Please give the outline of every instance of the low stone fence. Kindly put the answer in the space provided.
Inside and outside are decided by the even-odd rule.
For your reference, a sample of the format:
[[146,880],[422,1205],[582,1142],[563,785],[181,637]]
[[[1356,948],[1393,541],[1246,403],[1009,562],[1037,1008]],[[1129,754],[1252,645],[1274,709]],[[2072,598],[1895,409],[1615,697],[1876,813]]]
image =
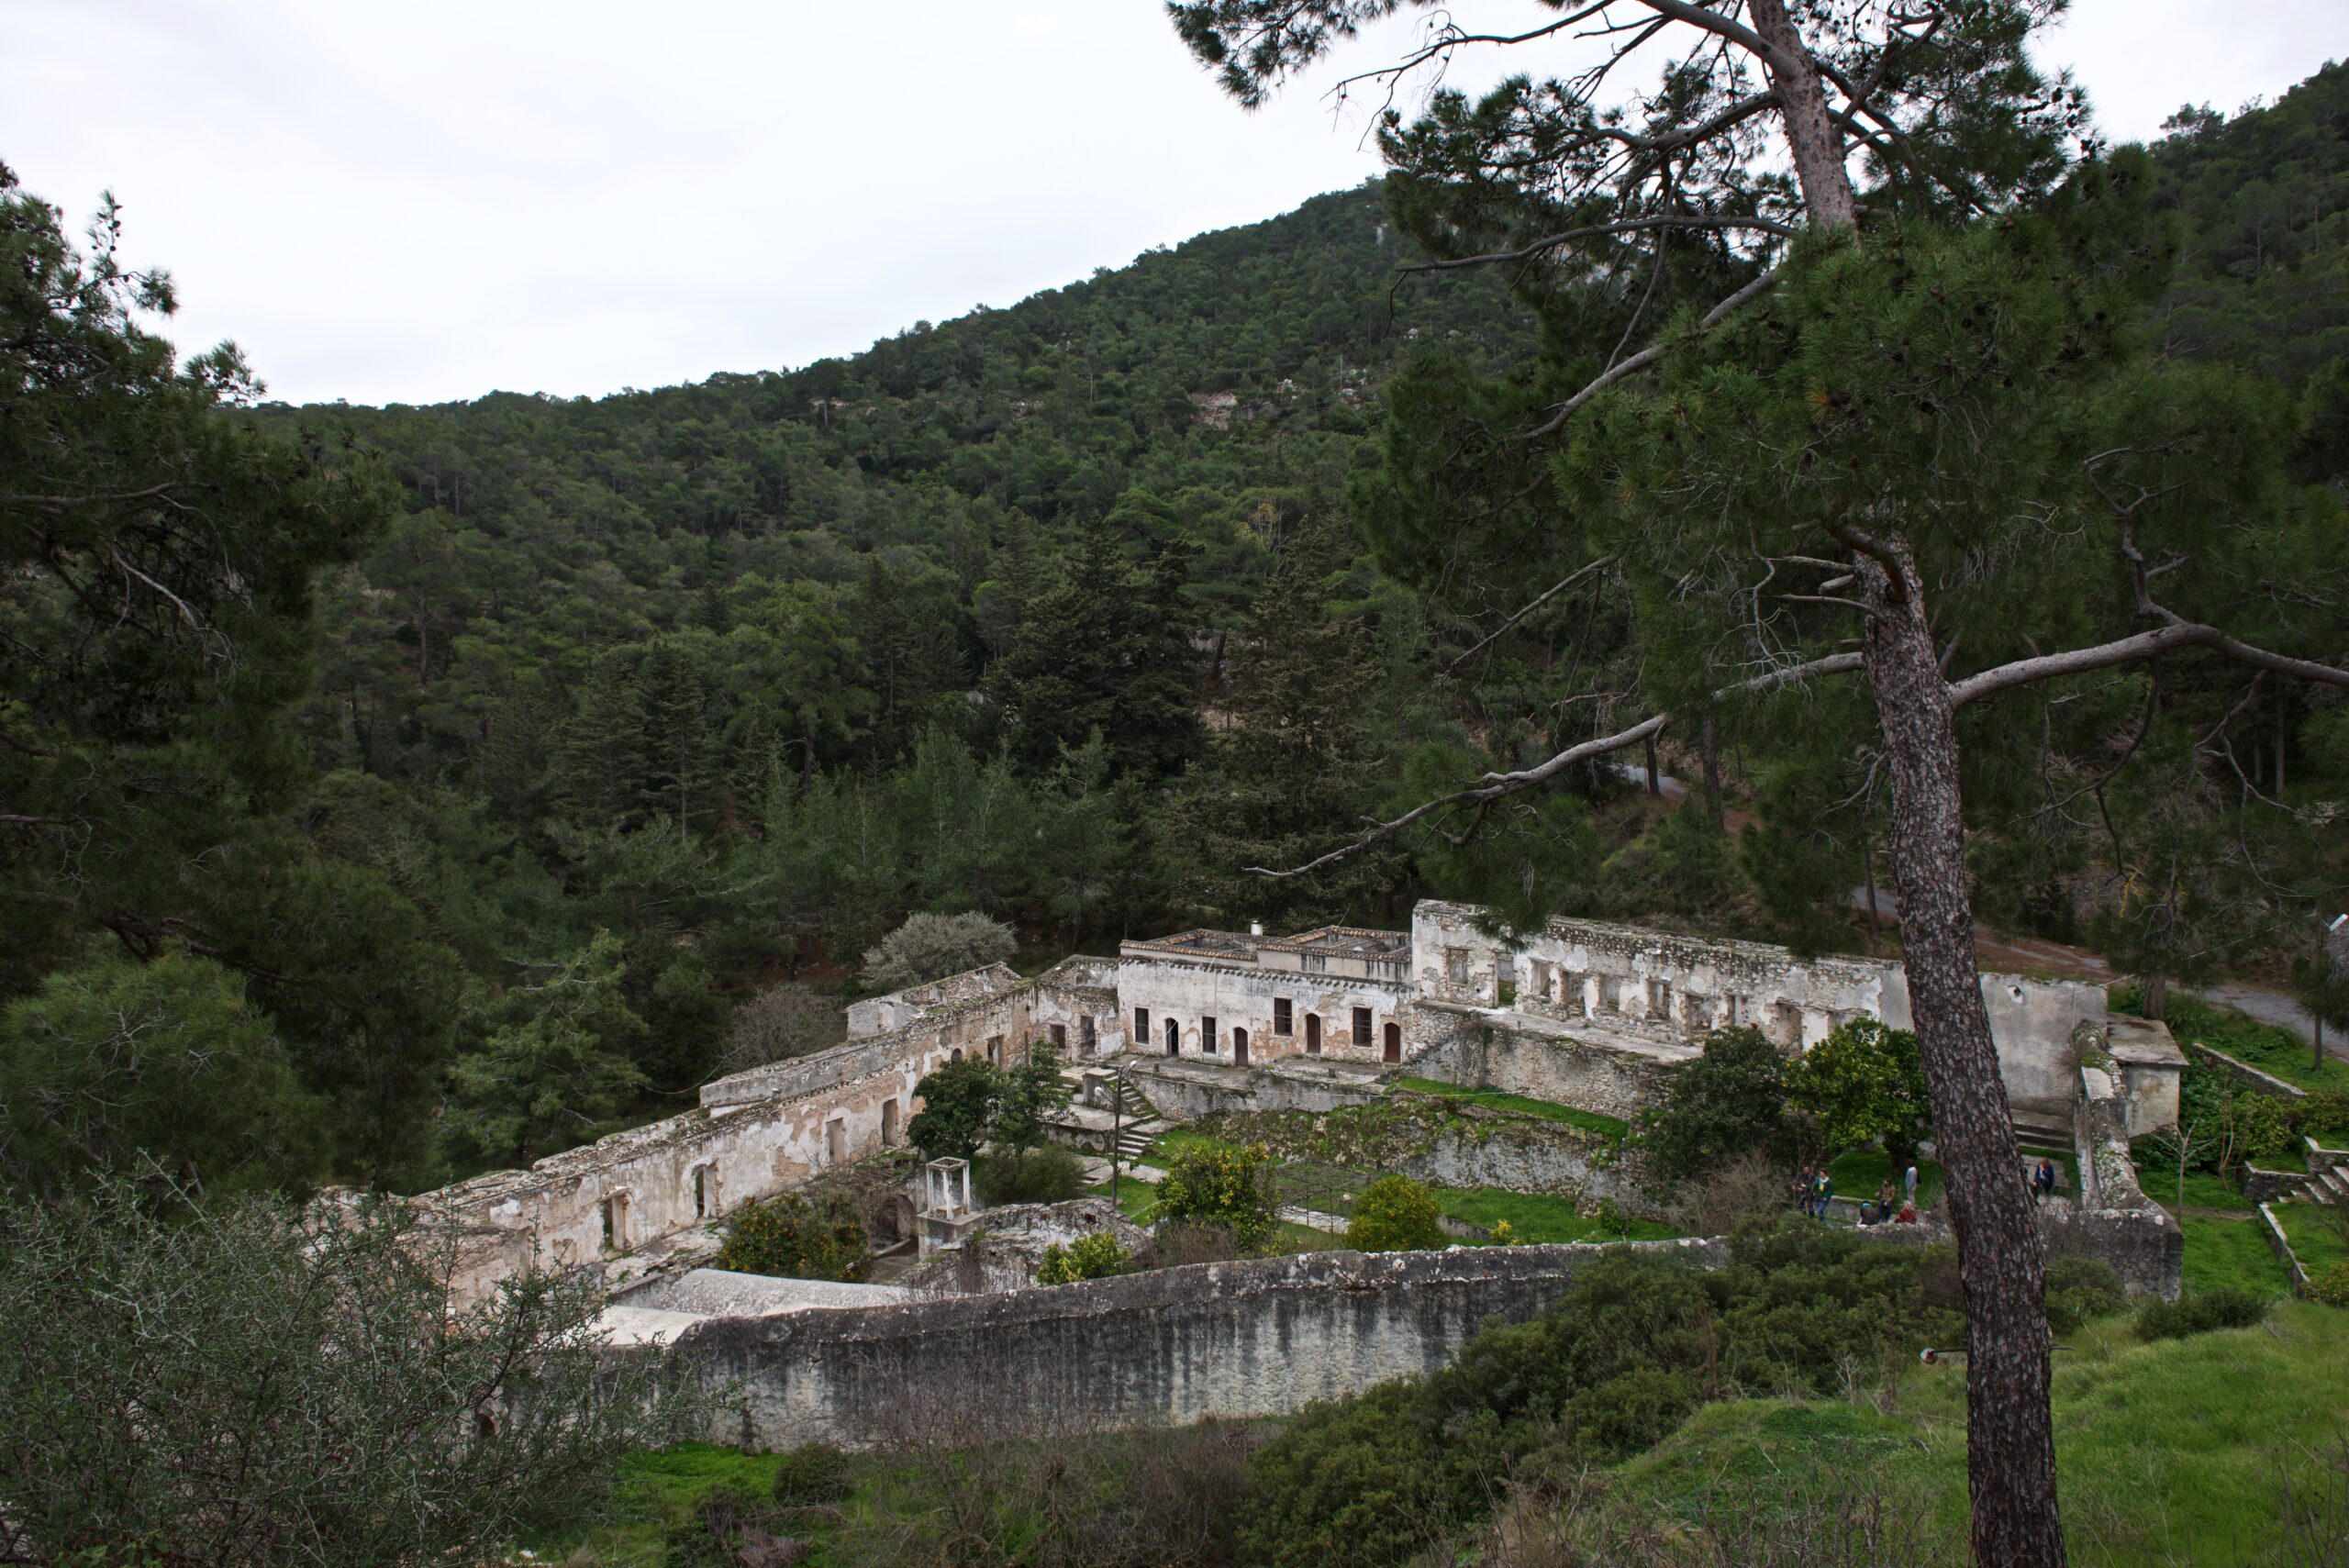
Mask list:
[[2186,1043],[2185,1049],[2190,1056],[2221,1073],[2262,1094],[2289,1099],[2305,1097],[2306,1091],[2222,1051],[2197,1041]]
[[1720,1266],[1727,1251],[1717,1241],[1459,1248],[1438,1252],[1369,1254],[1342,1251],[1186,1266],[1049,1289],[768,1317],[708,1320],[681,1334],[676,1347],[739,1400],[709,1434],[714,1440],[767,1451],[813,1440],[867,1445],[911,1430],[949,1427],[1011,1437],[1186,1423],[1213,1417],[1271,1417],[1442,1365],[1491,1318],[1522,1322],[1552,1304],[1580,1270],[1623,1248],[1685,1258],[1695,1267]]

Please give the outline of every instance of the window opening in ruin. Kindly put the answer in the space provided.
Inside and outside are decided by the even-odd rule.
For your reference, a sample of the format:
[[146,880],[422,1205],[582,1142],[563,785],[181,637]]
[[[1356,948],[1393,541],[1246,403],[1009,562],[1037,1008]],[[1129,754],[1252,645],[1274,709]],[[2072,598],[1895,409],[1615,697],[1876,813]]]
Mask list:
[[885,1146],[893,1146],[898,1141],[899,1108],[897,1101],[894,1097],[884,1102],[882,1106],[881,1129],[882,1143]]
[[606,1251],[623,1252],[627,1247],[627,1195],[616,1193],[606,1196],[601,1206],[602,1235],[603,1245]]
[[1204,1052],[1212,1054],[1219,1052],[1219,1044],[1217,1019],[1212,1016],[1203,1016],[1201,1021],[1201,1048]]
[[1004,1036],[998,1035],[989,1038],[987,1044],[987,1060],[992,1066],[1002,1067]]
[[1726,998],[1726,1023],[1731,1027],[1740,1027],[1752,1022],[1749,997],[1740,994],[1730,994]]
[[1083,1051],[1089,1055],[1097,1049],[1097,1033],[1095,1017],[1085,1014],[1081,1019],[1081,1043]]
[[1286,1036],[1292,1034],[1292,1004],[1289,998],[1275,998],[1273,1006],[1273,1032],[1277,1035]]
[[1352,1044],[1360,1048],[1367,1048],[1373,1043],[1373,1019],[1371,1008],[1356,1006],[1352,1010]]
[[1305,1020],[1305,1049],[1308,1054],[1319,1054],[1321,1051],[1321,1019],[1318,1014],[1307,1014]]
[[1468,980],[1468,954],[1464,948],[1451,947],[1443,950],[1446,982],[1455,985],[1464,985]]
[[1552,1000],[1552,967],[1542,961],[1530,960],[1529,964],[1531,982],[1526,994],[1533,999],[1547,1002]]
[[1651,1017],[1659,1018],[1667,1017],[1669,1010],[1671,988],[1668,983],[1658,979],[1650,979],[1646,984],[1648,1012]]
[[1398,1024],[1393,1021],[1385,1024],[1383,1059],[1386,1063],[1398,1063],[1401,1060],[1401,1031]]
[[826,1143],[829,1162],[834,1165],[845,1162],[847,1156],[847,1130],[845,1118],[835,1118],[826,1123]]
[[950,1060],[954,1062],[961,1062],[963,1059],[963,1052],[962,1049],[956,1048],[952,1051]]
[[1234,1061],[1236,1065],[1244,1066],[1249,1065],[1249,1041],[1247,1029],[1235,1027],[1232,1036],[1234,1047]]
[[1311,953],[1300,954],[1300,969],[1307,973],[1325,973],[1327,969],[1327,955]]
[[1066,1050],[1066,1026],[1062,1023],[1053,1023],[1049,1026],[1049,1033],[1051,1043],[1056,1051]]
[[1146,1049],[1152,1037],[1151,1018],[1150,1010],[1145,1007],[1136,1007],[1134,1016],[1135,1021],[1134,1042],[1137,1048]]
[[1171,1018],[1165,1020],[1164,1029],[1165,1051],[1169,1056],[1178,1055],[1180,1051],[1180,1034],[1178,1019]]
[[693,1173],[693,1185],[694,1213],[696,1219],[706,1218],[707,1214],[707,1167],[696,1167]]

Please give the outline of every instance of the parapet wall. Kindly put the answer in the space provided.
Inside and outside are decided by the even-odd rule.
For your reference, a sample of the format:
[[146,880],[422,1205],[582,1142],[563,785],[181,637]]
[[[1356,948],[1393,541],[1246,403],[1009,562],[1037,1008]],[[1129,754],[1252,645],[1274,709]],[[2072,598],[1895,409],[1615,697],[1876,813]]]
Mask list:
[[[1213,1417],[1270,1417],[1442,1365],[1491,1318],[1522,1322],[1553,1303],[1575,1274],[1619,1246],[1469,1247],[1437,1252],[1373,1254],[1341,1251],[1181,1267],[1056,1288],[770,1318],[712,1319],[683,1333],[676,1344],[717,1386],[739,1388],[741,1404],[711,1434],[713,1440],[768,1450],[815,1440],[866,1445],[913,1427],[960,1421],[1001,1436],[1186,1423]],[[1628,1243],[1716,1267],[1726,1254],[1718,1241]]]

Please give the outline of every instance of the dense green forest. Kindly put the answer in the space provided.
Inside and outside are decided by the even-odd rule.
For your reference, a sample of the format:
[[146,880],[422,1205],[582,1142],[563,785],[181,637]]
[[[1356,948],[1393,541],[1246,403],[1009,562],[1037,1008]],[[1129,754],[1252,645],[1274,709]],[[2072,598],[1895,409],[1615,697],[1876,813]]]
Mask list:
[[[295,1184],[334,1173],[414,1186],[544,1153],[685,1103],[726,1057],[729,1014],[776,985],[845,983],[864,949],[910,912],[980,910],[1016,925],[1032,959],[1193,922],[1398,921],[1419,894],[1681,923],[1836,947],[1875,940],[1851,905],[1884,809],[1871,767],[1792,765],[1764,722],[1668,735],[1661,759],[1702,806],[1675,811],[1598,762],[1456,844],[1436,823],[1299,880],[1255,876],[1347,843],[1364,818],[1600,732],[1644,701],[1620,579],[1548,543],[1558,484],[1540,450],[1454,471],[1458,431],[1520,421],[1628,331],[1626,300],[1522,273],[1397,272],[1425,260],[1397,226],[1410,190],[1350,190],[1019,303],[906,332],[852,358],[589,401],[512,394],[428,408],[262,405],[232,359],[176,362],[129,324],[145,281],[69,252],[11,182],[8,244],[28,259],[11,309],[67,422],[143,432],[154,461],[61,476],[32,417],[0,422],[34,494],[1,498],[30,537],[6,591],[19,651],[0,686],[9,1007],[0,1096],[89,1106],[6,1151],[19,1175],[104,1159],[110,1141],[173,1147],[207,1179]],[[2344,710],[2303,690],[2181,671],[2167,694],[2115,679],[1980,762],[1979,906],[2007,927],[2105,944],[2126,966],[2188,980],[2277,963],[2280,936],[2340,891],[2337,803],[2349,773]],[[2151,328],[2161,353],[2231,362],[2272,377],[2274,427],[2309,481],[2349,477],[2349,69],[2331,67],[2270,108],[2178,117],[2154,163],[2179,232],[2176,276]],[[150,1074],[125,1128],[113,1078],[145,1019],[191,1020],[236,1047],[246,1092],[200,1110]],[[207,528],[242,531],[273,575],[202,582]],[[178,485],[204,499],[150,517],[128,500]]]

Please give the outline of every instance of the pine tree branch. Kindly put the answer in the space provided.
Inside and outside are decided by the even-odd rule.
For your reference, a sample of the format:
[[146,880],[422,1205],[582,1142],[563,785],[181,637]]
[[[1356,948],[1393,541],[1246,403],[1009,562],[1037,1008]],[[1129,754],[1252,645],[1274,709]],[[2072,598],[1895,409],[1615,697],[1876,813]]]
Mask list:
[[[1531,439],[1555,433],[1581,407],[1603,389],[1662,361],[1668,346],[1659,342],[1615,364],[1559,406],[1550,419],[1524,434],[1523,439]],[[1777,271],[1774,269],[1760,275],[1717,304],[1699,323],[1700,329],[1710,327],[1768,292],[1777,280]]]
[[[1255,866],[1242,868],[1249,873],[1280,880],[1300,876],[1350,856],[1431,814],[1453,806],[1474,805],[1480,819],[1493,803],[1539,786],[1577,762],[1645,741],[1662,732],[1669,721],[1670,713],[1659,713],[1612,735],[1575,744],[1531,768],[1506,773],[1487,773],[1479,784],[1427,801],[1395,818],[1373,823],[1353,841],[1299,866],[1284,870]],[[1856,672],[1863,666],[1860,653],[1839,653],[1777,669],[1715,690],[1715,700],[1770,691],[1818,676]],[[1465,842],[1465,833],[1450,837],[1455,843]]]
[[1505,633],[1525,617],[1586,576],[1613,563],[1615,557],[1610,554],[1586,564],[1508,617],[1497,628],[1447,665],[1442,673],[1448,676]]
[[2173,648],[2207,647],[2228,658],[2261,669],[2332,685],[2349,687],[2349,671],[2281,655],[2241,641],[2213,626],[2174,619],[2159,628],[2102,644],[2012,662],[1969,676],[1949,685],[1953,706],[1961,706],[1989,695],[2038,681],[2093,671],[2150,658]]
[[1793,226],[1756,215],[1660,215],[1583,227],[1541,239],[1517,250],[1412,265],[1399,269],[1405,272],[1422,272],[1461,269],[1525,260],[1583,239],[1614,234],[1653,230],[1702,229],[1707,230],[1755,229],[1789,239],[1798,232]]

